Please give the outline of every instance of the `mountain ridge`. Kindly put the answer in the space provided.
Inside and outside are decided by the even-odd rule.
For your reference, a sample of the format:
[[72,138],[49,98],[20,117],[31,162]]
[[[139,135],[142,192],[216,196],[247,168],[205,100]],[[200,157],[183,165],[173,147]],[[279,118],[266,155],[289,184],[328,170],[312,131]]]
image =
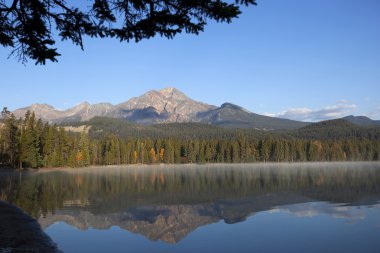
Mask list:
[[[304,122],[287,119],[266,116],[254,113],[238,105],[227,102],[223,103],[220,107],[195,100],[189,97],[181,91],[173,87],[169,87],[159,90],[151,90],[139,96],[131,98],[124,102],[114,105],[108,102],[92,104],[86,101],[65,110],[60,110],[48,104],[33,104],[29,106],[17,109],[13,112],[16,117],[23,117],[28,110],[34,112],[38,118],[51,123],[80,122],[87,121],[95,117],[106,117],[124,119],[138,124],[149,125],[164,123],[185,123],[196,122],[213,125],[225,128],[236,128],[266,130],[287,130],[298,129],[306,126],[312,124],[312,122]],[[354,124],[365,126],[367,125],[376,126],[380,125],[380,121],[372,120],[364,116],[353,116],[351,115],[343,118],[343,119]]]
[[369,126],[367,125],[374,126],[380,126],[380,120],[373,120],[366,116],[357,116],[351,115],[341,118],[356,125],[365,126]]

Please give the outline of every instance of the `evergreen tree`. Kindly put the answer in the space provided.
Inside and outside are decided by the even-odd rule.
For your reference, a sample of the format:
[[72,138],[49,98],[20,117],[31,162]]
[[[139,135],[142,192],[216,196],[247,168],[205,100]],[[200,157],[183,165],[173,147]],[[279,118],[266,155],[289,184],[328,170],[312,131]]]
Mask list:
[[4,125],[1,129],[0,133],[1,151],[1,157],[0,162],[4,163],[12,167],[16,167],[19,157],[18,158],[19,152],[19,146],[18,144],[19,132],[16,124],[16,120],[14,115],[8,111],[5,106],[1,114],[4,121]]
[[81,158],[78,165],[81,166],[86,166],[90,165],[90,155],[89,142],[87,133],[83,131],[81,134],[79,144],[79,148],[78,152],[80,153],[81,157]]

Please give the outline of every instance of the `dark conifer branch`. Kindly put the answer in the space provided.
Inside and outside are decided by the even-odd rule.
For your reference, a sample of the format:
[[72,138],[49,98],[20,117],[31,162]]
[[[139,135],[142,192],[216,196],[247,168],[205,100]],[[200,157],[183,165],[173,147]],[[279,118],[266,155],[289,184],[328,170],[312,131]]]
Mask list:
[[154,37],[158,35],[171,39],[179,33],[184,32],[194,34],[198,34],[204,30],[208,20],[212,20],[229,23],[241,14],[240,5],[256,5],[256,0],[237,0],[233,3],[228,3],[221,0],[197,0],[193,1],[175,0],[113,0],[92,0],[91,7],[77,6],[69,6],[64,0],[33,0],[29,1],[19,0],[14,0],[11,6],[6,6],[5,3],[0,3],[0,44],[4,47],[8,47],[12,50],[11,55],[15,54],[22,63],[31,58],[38,64],[45,64],[47,60],[55,62],[60,54],[55,46],[56,37],[54,39],[52,28],[58,31],[58,37],[63,40],[70,40],[83,49],[83,36],[96,37],[112,37],[124,41],[134,40],[136,42]]

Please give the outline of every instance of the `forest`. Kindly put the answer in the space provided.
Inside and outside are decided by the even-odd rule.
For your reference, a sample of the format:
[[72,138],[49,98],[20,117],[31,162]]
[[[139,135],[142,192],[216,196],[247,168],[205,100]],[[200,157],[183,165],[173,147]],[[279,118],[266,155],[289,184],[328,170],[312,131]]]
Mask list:
[[296,131],[282,132],[269,132],[252,129],[224,129],[213,126],[187,123],[183,124],[164,124],[153,126],[142,126],[115,119],[99,118],[91,120],[86,124],[91,128],[80,133],[66,130],[64,125],[49,124],[37,118],[33,112],[27,112],[24,118],[17,119],[5,107],[2,112],[0,139],[0,166],[8,168],[25,168],[78,167],[102,165],[142,164],[221,163],[282,162],[329,161],[380,161],[380,137],[378,128],[368,128],[345,125],[340,120],[326,124],[307,127]]

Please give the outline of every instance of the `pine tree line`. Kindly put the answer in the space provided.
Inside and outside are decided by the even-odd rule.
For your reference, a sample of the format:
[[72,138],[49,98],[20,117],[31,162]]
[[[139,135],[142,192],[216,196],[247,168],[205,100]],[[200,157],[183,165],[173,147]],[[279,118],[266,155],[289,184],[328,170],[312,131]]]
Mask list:
[[3,121],[0,133],[0,165],[15,168],[66,167],[78,167],[95,165],[147,164],[164,163],[169,164],[192,163],[237,163],[260,162],[287,162],[310,161],[367,161],[380,160],[380,141],[376,139],[356,138],[349,138],[337,140],[311,140],[292,138],[283,138],[274,135],[259,139],[241,134],[232,139],[214,138],[200,138],[184,139],[172,137],[154,138],[121,138],[113,133],[97,138],[91,138],[85,131],[80,134],[69,132],[58,126],[45,123],[35,117],[34,113],[27,112],[24,118],[18,120],[5,107],[2,114]]

